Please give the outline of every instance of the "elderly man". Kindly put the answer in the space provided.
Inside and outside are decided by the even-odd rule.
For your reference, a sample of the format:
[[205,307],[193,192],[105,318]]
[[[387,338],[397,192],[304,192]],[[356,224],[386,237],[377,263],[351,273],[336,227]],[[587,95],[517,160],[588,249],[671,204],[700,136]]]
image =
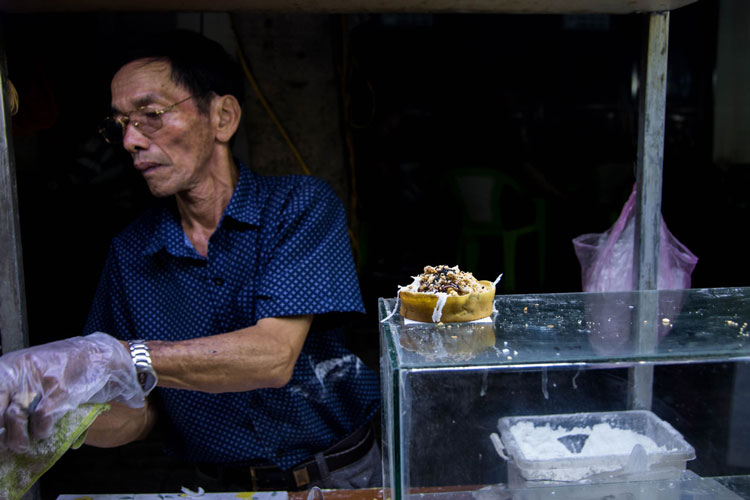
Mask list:
[[230,143],[241,119],[242,79],[233,61],[219,45],[191,32],[175,32],[132,48],[111,82],[113,113],[100,130],[109,143],[122,145],[160,203],[135,221],[113,240],[83,336],[25,349],[0,357],[0,409],[5,415],[0,444],[19,451],[48,434],[59,415],[83,402],[112,402],[112,410],[99,417],[88,431],[87,444],[103,447],[117,446],[145,437],[158,417],[168,419],[171,436],[167,452],[197,464],[196,485],[209,489],[295,490],[317,485],[325,487],[367,487],[380,483],[379,452],[369,423],[377,410],[379,396],[376,376],[345,348],[340,328],[344,314],[364,312],[341,204],[326,183],[308,176],[263,177],[232,157]]

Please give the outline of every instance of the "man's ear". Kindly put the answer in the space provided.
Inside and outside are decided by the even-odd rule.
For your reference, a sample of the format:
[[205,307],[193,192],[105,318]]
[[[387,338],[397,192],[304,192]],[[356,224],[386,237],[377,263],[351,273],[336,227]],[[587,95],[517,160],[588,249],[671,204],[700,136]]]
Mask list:
[[241,117],[241,108],[236,98],[231,95],[225,95],[214,98],[213,104],[216,139],[222,142],[228,142],[238,129]]

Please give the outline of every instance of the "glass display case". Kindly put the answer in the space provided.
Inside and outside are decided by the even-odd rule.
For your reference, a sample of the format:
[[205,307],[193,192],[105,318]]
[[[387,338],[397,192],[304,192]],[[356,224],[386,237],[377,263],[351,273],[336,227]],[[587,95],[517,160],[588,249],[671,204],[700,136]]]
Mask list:
[[400,317],[397,299],[379,299],[383,425],[384,498],[396,499],[431,496],[471,498],[750,498],[746,484],[750,463],[750,287],[656,291],[515,295],[495,296],[492,317],[472,323],[432,324],[412,322]]

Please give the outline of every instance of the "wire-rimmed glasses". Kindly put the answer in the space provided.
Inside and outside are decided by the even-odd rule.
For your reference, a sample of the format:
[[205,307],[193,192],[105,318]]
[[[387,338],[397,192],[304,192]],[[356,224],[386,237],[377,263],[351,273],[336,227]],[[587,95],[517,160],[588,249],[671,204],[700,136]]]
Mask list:
[[143,106],[129,113],[120,115],[107,117],[99,128],[99,132],[108,143],[115,145],[122,144],[125,132],[128,125],[132,125],[142,133],[148,136],[159,130],[162,126],[162,115],[170,111],[180,104],[194,97],[189,95],[189,97],[161,109],[153,109],[147,106]]

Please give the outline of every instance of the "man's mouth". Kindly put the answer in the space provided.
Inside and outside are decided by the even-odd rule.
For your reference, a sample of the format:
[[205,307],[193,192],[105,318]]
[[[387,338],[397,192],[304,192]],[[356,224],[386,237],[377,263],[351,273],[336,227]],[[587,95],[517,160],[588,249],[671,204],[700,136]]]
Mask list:
[[138,162],[134,164],[135,168],[143,175],[146,175],[151,172],[163,166],[162,164],[155,162]]

